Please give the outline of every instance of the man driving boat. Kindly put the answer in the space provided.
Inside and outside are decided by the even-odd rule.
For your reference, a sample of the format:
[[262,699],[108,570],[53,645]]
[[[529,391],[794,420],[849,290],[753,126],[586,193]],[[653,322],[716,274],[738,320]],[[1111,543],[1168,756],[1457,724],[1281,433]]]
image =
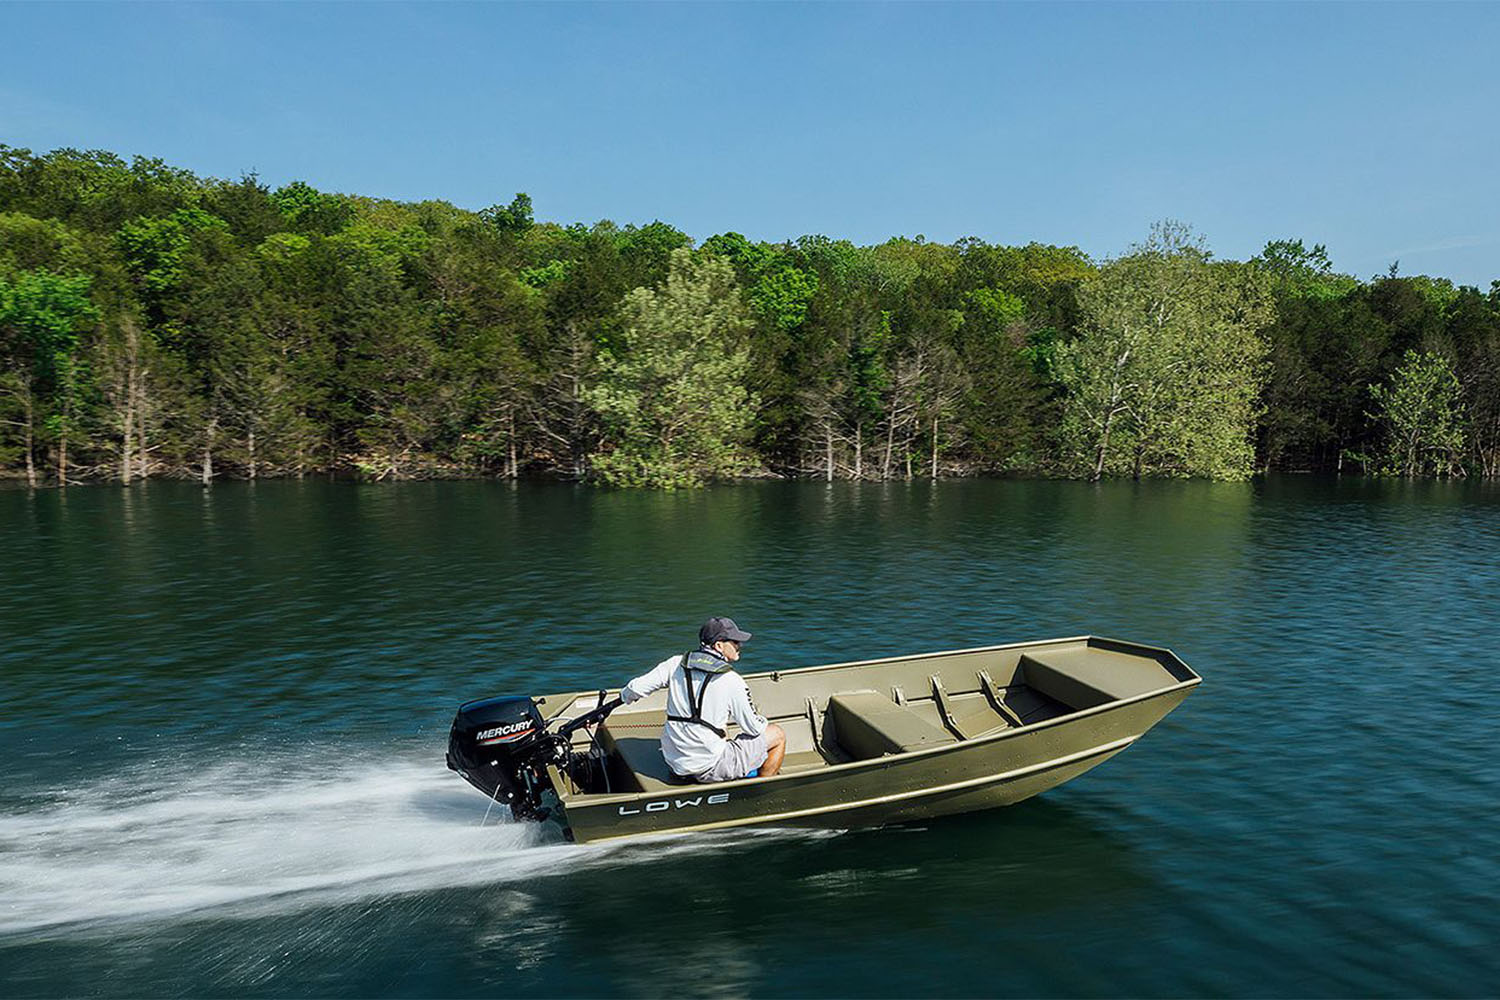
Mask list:
[[[755,708],[746,682],[733,668],[751,634],[742,630],[728,617],[716,616],[707,620],[699,631],[699,648],[664,660],[649,672],[630,681],[620,692],[621,701],[627,705],[666,686],[667,690],[667,719],[661,739],[662,754],[675,775],[703,782],[725,781],[754,776],[768,777],[778,773],[785,754],[785,733],[779,725],[767,721]],[[728,739],[725,728],[731,717],[741,730],[736,738]]]

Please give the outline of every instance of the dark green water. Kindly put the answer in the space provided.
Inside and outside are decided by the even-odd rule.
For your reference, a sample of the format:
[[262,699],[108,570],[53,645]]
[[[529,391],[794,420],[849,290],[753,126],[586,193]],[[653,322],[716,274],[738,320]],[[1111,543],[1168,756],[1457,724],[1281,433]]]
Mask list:
[[[663,496],[482,483],[376,485],[273,483],[0,494],[0,995],[749,995],[1488,995],[1500,980],[1500,754],[1494,633],[1500,594],[1500,492],[1480,484],[1400,484],[1278,478],[1250,485],[975,482],[889,486],[778,484]],[[1073,783],[1014,809],[883,831],[742,833],[602,848],[561,844],[510,822],[480,827],[486,802],[441,765],[452,708],[466,697],[616,685],[685,644],[708,613],[729,613],[758,634],[745,663],[753,670],[1090,632],[1170,645],[1206,677],[1202,688],[1134,748]]]

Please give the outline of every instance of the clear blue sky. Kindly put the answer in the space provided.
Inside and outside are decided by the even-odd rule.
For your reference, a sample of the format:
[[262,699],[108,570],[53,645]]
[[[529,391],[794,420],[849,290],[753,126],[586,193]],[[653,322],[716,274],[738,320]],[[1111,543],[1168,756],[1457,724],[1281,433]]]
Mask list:
[[812,232],[872,243],[896,235],[1075,244],[1096,255],[1119,253],[1167,216],[1192,223],[1221,257],[1247,258],[1273,237],[1325,242],[1338,268],[1367,278],[1400,258],[1402,273],[1429,273],[1487,287],[1500,273],[1500,5],[896,4],[205,5],[0,3],[0,141],[39,151],[68,146],[156,156],[214,177],[254,171],[274,186],[300,178],[320,188],[407,200],[442,198],[471,209],[531,193],[539,220],[674,223],[698,240],[726,229],[773,241]]

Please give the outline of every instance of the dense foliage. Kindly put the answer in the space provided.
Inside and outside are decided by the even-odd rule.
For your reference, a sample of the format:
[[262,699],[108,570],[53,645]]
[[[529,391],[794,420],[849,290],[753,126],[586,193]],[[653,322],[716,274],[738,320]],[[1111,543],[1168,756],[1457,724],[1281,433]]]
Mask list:
[[272,191],[252,175],[233,182],[201,178],[157,160],[64,149],[41,155],[0,145],[0,472],[44,483],[170,475],[250,477],[347,472],[375,478],[447,475],[550,475],[628,485],[683,486],[743,474],[889,479],[968,473],[1244,477],[1259,469],[1334,470],[1411,475],[1500,474],[1500,292],[1392,273],[1365,281],[1335,273],[1322,247],[1277,240],[1250,262],[1217,261],[1184,227],[1166,223],[1121,258],[1096,263],[1076,248],[897,238],[873,247],[816,235],[771,245],[726,232],[696,246],[674,227],[536,223],[526,195],[474,214],[438,200],[409,204],[321,192],[299,182]]

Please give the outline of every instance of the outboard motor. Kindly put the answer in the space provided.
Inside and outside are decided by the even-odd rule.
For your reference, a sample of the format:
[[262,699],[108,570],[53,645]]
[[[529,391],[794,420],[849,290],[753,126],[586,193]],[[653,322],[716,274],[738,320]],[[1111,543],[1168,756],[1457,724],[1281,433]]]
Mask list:
[[618,698],[605,704],[601,691],[600,706],[550,732],[533,699],[523,696],[506,696],[464,703],[457,711],[450,734],[446,765],[496,802],[508,803],[516,819],[546,820],[550,810],[543,805],[543,795],[553,788],[544,766],[550,762],[567,771],[576,767],[575,756],[568,747],[573,731],[600,721],[621,704]]
[[451,729],[447,765],[495,801],[510,805],[517,818],[541,818],[541,796],[549,785],[544,770],[531,765],[531,758],[547,738],[542,715],[531,698],[523,696],[506,696],[464,703],[458,710]]

